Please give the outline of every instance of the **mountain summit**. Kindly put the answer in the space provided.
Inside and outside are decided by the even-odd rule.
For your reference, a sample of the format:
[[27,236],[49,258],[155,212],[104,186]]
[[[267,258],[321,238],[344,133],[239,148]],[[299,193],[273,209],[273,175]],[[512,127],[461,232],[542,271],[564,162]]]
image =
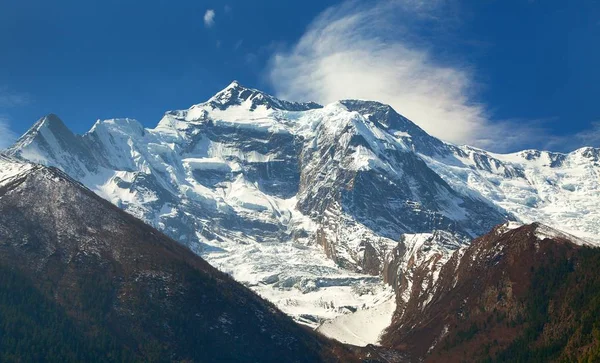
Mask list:
[[207,103],[214,107],[222,110],[233,105],[240,105],[246,102],[250,103],[250,110],[254,110],[259,106],[263,106],[269,109],[275,109],[289,111],[303,111],[324,107],[313,102],[305,103],[300,103],[284,101],[276,98],[261,91],[254,89],[244,87],[237,81],[233,81],[230,85],[211,98]]

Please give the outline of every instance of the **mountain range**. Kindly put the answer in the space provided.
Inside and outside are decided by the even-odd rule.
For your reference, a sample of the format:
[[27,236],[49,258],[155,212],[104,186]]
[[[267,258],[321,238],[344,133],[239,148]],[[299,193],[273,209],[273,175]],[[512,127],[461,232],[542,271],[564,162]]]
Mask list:
[[[186,246],[214,266],[239,281],[301,323],[320,328],[322,332],[343,341],[361,345],[378,342],[381,332],[390,325],[380,341],[401,350],[394,336],[409,340],[406,321],[436,301],[451,273],[445,271],[468,251],[471,241],[502,225],[511,226],[540,222],[549,227],[530,227],[562,230],[569,241],[578,240],[590,245],[600,244],[600,149],[585,147],[567,154],[533,150],[501,155],[468,146],[453,145],[433,137],[387,105],[372,101],[346,100],[323,106],[313,103],[288,102],[234,82],[207,101],[179,111],[168,111],[153,130],[145,128],[134,119],[99,120],[85,135],[74,135],[55,114],[43,117],[4,153],[10,158],[57,168],[101,197]],[[363,311],[378,328],[345,330],[340,325],[350,326],[347,316],[360,317]],[[428,349],[412,348],[411,353],[421,356],[440,347],[430,339]],[[432,330],[438,337],[443,335],[436,325]]]

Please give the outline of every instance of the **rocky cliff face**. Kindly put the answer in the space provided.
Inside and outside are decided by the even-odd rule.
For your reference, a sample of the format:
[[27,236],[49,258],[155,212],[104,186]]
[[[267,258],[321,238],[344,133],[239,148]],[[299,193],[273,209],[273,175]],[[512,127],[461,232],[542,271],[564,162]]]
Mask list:
[[468,245],[469,241],[463,240],[458,236],[444,231],[434,231],[433,233],[411,234],[403,235],[398,245],[388,256],[383,273],[384,281],[394,287],[396,294],[397,307],[393,318],[398,319],[407,314],[413,314],[421,309],[431,301],[434,288],[442,268],[459,249]]

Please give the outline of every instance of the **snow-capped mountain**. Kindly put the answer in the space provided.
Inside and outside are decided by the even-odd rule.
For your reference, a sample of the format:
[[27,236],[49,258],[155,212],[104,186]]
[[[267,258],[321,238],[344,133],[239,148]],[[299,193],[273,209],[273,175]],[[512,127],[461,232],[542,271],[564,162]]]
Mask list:
[[[287,102],[235,82],[209,100],[185,110],[167,112],[154,129],[146,129],[133,119],[98,120],[89,132],[79,137],[68,130],[59,118],[51,114],[41,119],[6,152],[10,155],[59,168],[103,197],[169,235],[207,259],[212,264],[246,284],[297,319],[314,325],[325,319],[388,301],[390,293],[379,277],[384,270],[387,281],[398,284],[417,260],[428,266],[441,265],[459,246],[508,220],[531,222],[537,220],[600,243],[600,149],[586,148],[567,154],[533,151],[501,155],[466,146],[456,146],[434,138],[388,106],[376,102],[349,100],[326,105]],[[430,270],[432,284],[437,276]]]

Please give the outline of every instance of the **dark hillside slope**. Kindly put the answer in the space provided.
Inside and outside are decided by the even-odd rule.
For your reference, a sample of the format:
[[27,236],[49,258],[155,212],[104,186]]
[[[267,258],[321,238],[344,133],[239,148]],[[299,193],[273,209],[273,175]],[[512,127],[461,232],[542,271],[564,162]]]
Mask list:
[[582,242],[560,232],[539,224],[531,224],[512,230],[499,226],[488,234],[475,240],[465,249],[457,251],[441,270],[430,301],[425,305],[394,320],[382,342],[387,346],[410,352],[415,360],[442,362],[532,362],[571,361],[594,362],[600,361],[600,275],[597,270],[600,265],[600,249],[583,246]]
[[0,183],[0,361],[207,361],[266,362],[355,361],[360,353],[325,339],[298,325],[274,307],[208,264],[189,250],[87,190],[56,169],[35,166],[29,170]]

